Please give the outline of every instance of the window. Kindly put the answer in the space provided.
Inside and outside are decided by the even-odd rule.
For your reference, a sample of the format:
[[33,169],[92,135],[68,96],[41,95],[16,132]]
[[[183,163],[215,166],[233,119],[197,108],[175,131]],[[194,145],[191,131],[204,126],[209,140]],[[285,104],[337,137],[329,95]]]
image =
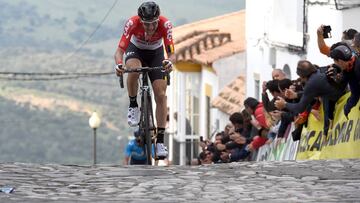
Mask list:
[[198,140],[200,125],[200,97],[199,99],[200,93],[200,75],[197,73],[187,73],[185,79],[185,105],[186,129],[185,133],[186,143],[186,162],[190,163],[192,159],[196,158],[198,154],[199,143]]
[[259,100],[260,90],[260,80],[255,80],[255,97],[258,101]]
[[290,68],[288,64],[285,64],[283,68],[284,73],[285,73],[287,78],[290,79],[291,79],[291,72]]
[[199,82],[200,82],[199,74],[194,74],[188,73],[187,75],[186,73],[185,84],[186,88],[185,89],[186,93],[185,104],[186,117],[188,125],[191,125],[186,127],[186,135],[198,135],[199,133],[199,121],[200,117],[199,112],[200,111],[199,106],[199,98],[200,92],[199,88],[200,86]]
[[258,101],[260,97],[260,92],[261,88],[260,83],[260,74],[256,73],[254,73],[254,87],[255,93],[254,91],[255,97]]

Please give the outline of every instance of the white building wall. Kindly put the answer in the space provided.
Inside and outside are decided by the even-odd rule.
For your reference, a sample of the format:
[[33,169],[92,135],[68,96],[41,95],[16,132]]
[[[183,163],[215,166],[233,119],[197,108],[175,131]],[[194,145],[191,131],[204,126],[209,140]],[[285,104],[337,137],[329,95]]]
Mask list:
[[271,80],[271,73],[274,68],[284,69],[283,68],[286,63],[290,68],[292,78],[294,78],[296,74],[296,65],[300,57],[295,54],[291,54],[287,50],[273,45],[285,45],[290,44],[294,46],[302,46],[302,16],[303,11],[301,6],[303,1],[301,0],[292,1],[280,0],[275,1],[263,0],[248,0],[246,3],[246,32],[247,54],[247,97],[259,97],[258,93],[255,89],[255,79],[260,81],[260,92],[263,81]]
[[[317,34],[316,34],[318,27],[322,24],[326,25],[330,25],[332,29],[332,38],[325,39],[326,44],[329,46],[341,40],[342,34],[343,31],[349,28],[354,28],[360,32],[360,21],[358,20],[360,17],[360,8],[349,9],[345,10],[337,10],[328,6],[315,5],[308,7],[308,33],[309,37],[308,46],[307,59],[312,62],[320,66],[327,65],[334,62],[331,58],[327,57],[320,53],[318,48],[317,41]],[[320,18],[317,16],[327,16]]]
[[211,115],[207,115],[207,111],[206,98],[206,94],[205,90],[207,85],[211,86],[212,91],[212,95],[209,95],[211,99],[215,97],[217,92],[218,86],[218,78],[216,74],[209,69],[209,68],[204,67],[202,68],[201,79],[201,83],[200,100],[200,136],[202,136],[205,138],[209,136],[206,133],[207,126],[206,125],[207,116],[210,116],[210,126],[214,125],[215,121],[214,121],[216,117]]
[[[246,52],[240,52],[242,53],[235,54],[231,56],[218,60],[213,63],[213,67],[216,72],[218,77],[216,80],[218,80],[218,88],[214,89],[214,98],[219,95],[219,94],[223,88],[234,80],[240,75],[246,79]],[[214,130],[220,131],[224,130],[225,126],[229,123],[229,115],[215,108],[211,110],[214,119],[212,119],[212,125],[214,128]],[[242,87],[245,88],[247,87]]]
[[302,59],[306,59],[320,66],[332,63],[331,59],[325,56],[320,53],[317,44],[317,28],[322,24],[332,26],[332,38],[324,40],[329,46],[341,40],[343,30],[350,28],[354,28],[360,31],[360,21],[358,20],[360,16],[360,8],[341,10],[336,10],[333,6],[315,5],[308,6],[307,15],[308,30],[307,53],[305,56],[298,53],[290,53],[287,49],[275,47],[275,56],[272,50],[271,52],[272,44],[283,45],[289,44],[300,47],[302,46],[302,42],[303,4],[303,0],[290,1],[282,0],[246,0],[246,32],[247,54],[247,96],[255,97],[255,90],[254,75],[260,74],[260,84],[264,81],[271,79],[271,74],[272,68],[278,68],[283,69],[284,65],[288,64],[290,68],[292,79],[297,78],[296,69],[298,60]]
[[[201,89],[205,90],[206,83],[212,87],[212,92],[211,99],[217,97],[223,88],[234,80],[240,75],[245,77],[246,73],[245,63],[246,59],[246,54],[243,52],[215,61],[212,66],[213,70],[215,70],[215,73],[206,68],[203,68],[202,75]],[[215,108],[211,108],[210,112],[211,116],[210,121],[210,132],[209,136],[216,131],[222,131],[225,127],[225,126],[229,121],[229,115]],[[201,102],[200,104],[201,108],[200,135],[204,136],[204,137],[209,135],[205,135],[207,126],[206,125],[206,98],[205,91],[201,91]]]
[[220,91],[227,85],[235,79],[240,75],[245,76],[246,74],[246,54],[247,53],[243,52],[242,53],[238,53],[228,57],[218,60],[213,63],[213,68],[216,72],[219,78],[218,77],[219,83],[219,91]]
[[[305,56],[300,56],[296,54],[287,52],[286,50],[278,50],[277,53],[277,63],[276,68],[281,69],[283,69],[286,64],[290,67],[291,73],[291,78],[288,78],[293,80],[299,77],[297,75],[296,72],[297,64],[299,60],[304,59]],[[271,72],[272,71],[268,72],[265,78],[265,81],[272,80],[271,76]]]

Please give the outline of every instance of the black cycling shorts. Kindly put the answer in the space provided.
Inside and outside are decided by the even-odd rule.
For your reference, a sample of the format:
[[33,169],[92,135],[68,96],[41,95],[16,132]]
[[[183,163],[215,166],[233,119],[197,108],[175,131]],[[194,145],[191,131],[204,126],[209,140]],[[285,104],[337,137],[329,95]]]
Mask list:
[[[135,58],[140,60],[142,64],[142,67],[157,67],[162,66],[162,62],[164,59],[164,52],[163,47],[153,50],[145,50],[137,48],[134,44],[130,43],[126,50],[125,55],[125,63],[127,62],[126,61],[132,58]],[[149,77],[151,81],[152,82],[158,79],[164,79],[166,74],[164,71],[160,70],[149,71]]]
[[130,165],[146,165],[147,164],[147,160],[146,159],[144,160],[140,160],[132,159],[131,157],[130,161]]

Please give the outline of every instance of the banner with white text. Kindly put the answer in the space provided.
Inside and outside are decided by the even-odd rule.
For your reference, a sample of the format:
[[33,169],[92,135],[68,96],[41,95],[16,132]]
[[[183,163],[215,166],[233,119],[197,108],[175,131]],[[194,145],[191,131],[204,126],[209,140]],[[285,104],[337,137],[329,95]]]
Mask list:
[[[311,159],[315,160],[320,159],[343,159],[360,158],[360,109],[359,111],[360,103],[359,101],[355,107],[354,106],[346,119],[343,109],[345,104],[351,93],[348,93],[341,97],[337,103],[335,108],[333,124],[330,127],[328,136],[323,135],[323,129],[324,123],[323,119],[317,120],[311,113],[309,117],[307,127],[304,127],[302,133],[300,142],[298,147],[297,160]],[[322,106],[320,109],[320,117],[323,118]]]

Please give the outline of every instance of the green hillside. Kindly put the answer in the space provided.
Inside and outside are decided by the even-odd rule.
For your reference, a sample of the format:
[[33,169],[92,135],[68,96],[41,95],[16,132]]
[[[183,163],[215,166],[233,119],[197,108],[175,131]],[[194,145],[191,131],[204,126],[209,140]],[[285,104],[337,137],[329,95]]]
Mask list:
[[[92,164],[93,158],[92,154],[93,146],[93,136],[92,131],[88,126],[88,116],[83,114],[74,113],[67,111],[54,113],[54,112],[45,111],[35,107],[30,108],[30,105],[20,106],[13,103],[15,102],[0,97],[0,119],[2,123],[0,130],[0,147],[1,151],[0,158],[0,162],[21,162],[44,163],[84,164]],[[103,163],[121,163],[122,155],[120,151],[125,143],[113,136],[117,133],[102,126],[99,129],[97,139],[97,161]]]
[[[91,113],[94,109],[102,115],[102,125],[99,129],[98,161],[104,163],[121,163],[123,147],[127,141],[127,137],[132,134],[126,122],[126,110],[128,102],[125,89],[120,89],[115,75],[90,78],[82,78],[74,80],[26,81],[0,81],[0,101],[1,115],[2,127],[0,133],[0,162],[22,162],[26,161],[33,162],[49,163],[54,162],[58,163],[87,164],[92,150],[92,132],[87,123]],[[111,62],[106,63],[105,59],[82,56],[77,56],[75,61],[70,61],[67,65],[60,62],[67,59],[60,54],[52,53],[32,53],[32,50],[27,50],[30,54],[8,49],[8,52],[0,52],[0,61],[1,67],[11,68],[12,71],[42,72],[53,72],[70,71],[85,72],[91,68],[90,72],[104,72],[112,70]],[[16,62],[19,57],[28,63],[25,64]],[[62,152],[67,148],[71,148],[73,150]],[[74,153],[73,157],[66,153]],[[14,153],[8,150],[15,150]]]

